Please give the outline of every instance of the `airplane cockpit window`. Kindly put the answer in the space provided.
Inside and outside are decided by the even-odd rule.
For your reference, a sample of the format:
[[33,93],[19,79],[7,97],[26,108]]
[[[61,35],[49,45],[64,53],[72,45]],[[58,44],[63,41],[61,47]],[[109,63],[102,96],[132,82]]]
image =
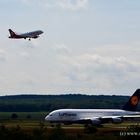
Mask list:
[[50,114],[51,118],[53,115],[54,114]]

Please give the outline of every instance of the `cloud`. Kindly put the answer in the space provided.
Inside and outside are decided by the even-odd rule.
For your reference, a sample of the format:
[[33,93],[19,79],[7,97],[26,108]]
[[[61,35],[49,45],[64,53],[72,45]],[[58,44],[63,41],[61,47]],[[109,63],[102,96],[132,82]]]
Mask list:
[[[117,86],[126,85],[124,84],[130,83],[134,84],[133,81],[134,80],[138,80],[138,78],[140,71],[140,64],[129,60],[125,57],[124,56],[116,57],[102,56],[98,54],[86,53],[84,54],[82,54],[74,56],[63,56],[61,57],[61,61],[66,69],[63,71],[65,74],[65,75],[69,81],[69,83],[72,83],[72,85],[83,87],[83,86],[90,89],[94,88],[99,89],[99,88],[110,89],[114,88]],[[80,86],[79,84],[80,82]]]
[[5,61],[6,57],[6,51],[4,50],[0,50],[0,61]]
[[35,0],[21,0],[21,2],[27,5],[34,5],[34,4],[47,7],[50,8],[60,8],[70,10],[75,10],[86,9],[88,5],[89,0],[39,0],[41,1]]
[[[54,85],[56,91],[66,91],[66,89],[72,89],[70,90],[74,92],[85,93],[93,93],[97,92],[102,91],[103,94],[108,91],[113,91],[118,90],[116,91],[119,95],[120,94],[125,91],[125,92],[130,90],[130,86],[131,84],[131,89],[133,88],[134,89],[139,87],[138,83],[140,83],[139,72],[140,74],[140,65],[139,61],[137,61],[139,57],[139,47],[133,45],[133,49],[130,45],[114,45],[100,46],[95,48],[93,47],[89,49],[88,46],[84,49],[83,50],[79,48],[76,46],[67,45],[63,43],[58,44],[53,45],[49,48],[51,49],[51,53],[52,59],[49,59],[53,65],[51,66],[52,70],[51,69],[50,75],[51,83],[49,79],[49,81],[50,85]],[[134,53],[137,52],[138,54]],[[132,53],[131,55],[129,54]]]
[[67,55],[70,53],[70,49],[64,44],[56,44],[53,46],[53,50],[55,53],[61,55],[59,54],[64,55],[64,54]]
[[88,2],[88,0],[58,0],[57,3],[60,7],[64,9],[75,10],[83,9],[87,8]]
[[32,49],[37,48],[40,44],[39,40],[37,39],[31,39],[31,41],[28,41],[28,39],[24,40],[20,40],[22,41],[15,44],[17,44],[22,48],[28,48]]
[[23,58],[27,60],[30,60],[30,54],[27,52],[22,52],[18,54]]

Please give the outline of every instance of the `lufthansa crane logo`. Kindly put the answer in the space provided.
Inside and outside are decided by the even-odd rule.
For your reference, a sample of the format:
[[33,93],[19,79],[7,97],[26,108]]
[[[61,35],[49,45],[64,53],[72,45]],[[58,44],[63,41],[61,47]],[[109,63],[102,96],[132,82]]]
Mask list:
[[133,105],[137,105],[138,103],[138,97],[136,96],[132,96],[131,101],[132,106]]

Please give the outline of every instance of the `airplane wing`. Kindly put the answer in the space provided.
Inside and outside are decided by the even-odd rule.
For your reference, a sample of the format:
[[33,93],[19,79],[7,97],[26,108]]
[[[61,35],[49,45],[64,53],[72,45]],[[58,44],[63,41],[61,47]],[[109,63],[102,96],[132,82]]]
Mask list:
[[140,118],[140,115],[124,115],[126,116],[122,116],[122,118]]
[[19,36],[22,36],[24,38],[38,38],[39,36],[40,35],[28,34],[22,34]]
[[140,118],[140,115],[123,115],[121,116],[106,116],[99,118],[102,120],[100,121],[104,121],[102,122],[109,120],[107,121],[112,121],[113,123],[117,123],[121,122],[125,120],[131,119]]
[[81,122],[85,123],[84,122],[86,123],[99,124],[110,122],[116,123],[120,123],[124,120],[138,118],[140,118],[140,115],[123,115],[125,116],[121,115],[123,116],[107,116],[99,117],[85,118],[80,119],[80,123]]

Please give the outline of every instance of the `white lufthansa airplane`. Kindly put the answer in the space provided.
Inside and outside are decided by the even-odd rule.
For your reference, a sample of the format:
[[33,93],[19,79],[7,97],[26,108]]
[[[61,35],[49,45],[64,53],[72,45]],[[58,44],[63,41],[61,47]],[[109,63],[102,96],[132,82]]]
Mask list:
[[10,35],[9,38],[14,39],[24,39],[29,38],[30,41],[32,37],[33,38],[35,39],[39,37],[39,35],[43,33],[43,31],[39,30],[34,31],[20,34],[15,33],[15,32],[10,29],[9,30]]
[[137,89],[134,94],[130,97],[129,101],[124,105],[122,109],[62,109],[56,110],[52,112],[48,115],[45,118],[46,121],[54,123],[59,123],[70,124],[74,123],[87,124],[99,125],[101,124],[110,122],[115,123],[120,123],[126,119],[130,119],[139,117],[140,119],[140,112],[136,112],[136,108],[138,104],[140,96],[140,89]]

